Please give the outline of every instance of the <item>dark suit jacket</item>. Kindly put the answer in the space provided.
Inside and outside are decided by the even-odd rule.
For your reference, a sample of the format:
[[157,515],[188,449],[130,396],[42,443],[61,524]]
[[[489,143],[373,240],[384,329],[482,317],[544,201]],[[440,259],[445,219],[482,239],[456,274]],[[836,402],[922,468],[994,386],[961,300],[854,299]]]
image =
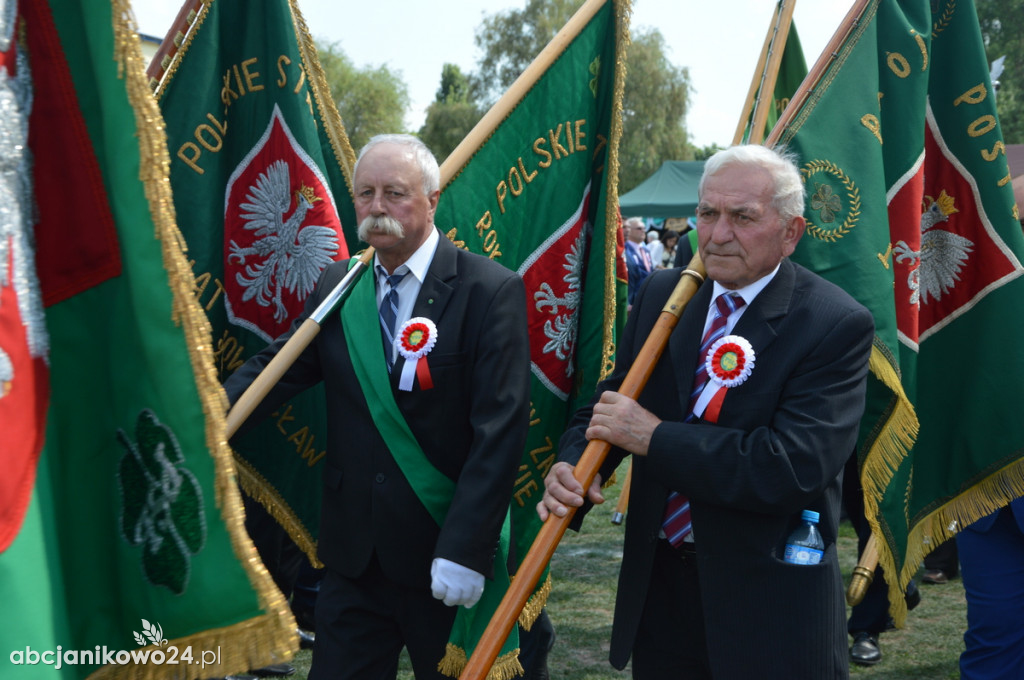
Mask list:
[[[644,280],[649,276],[652,270],[647,269],[644,261],[639,250],[645,246],[631,241],[626,241],[624,248],[624,253],[626,260],[628,278],[627,281],[627,303],[633,305],[637,293]],[[655,265],[652,260],[652,267]]]
[[[371,418],[368,406],[353,369],[339,312],[332,313],[322,324],[321,332],[247,422],[251,424],[294,395],[323,379],[329,416],[328,445],[323,468],[323,495],[318,555],[325,564],[351,578],[362,574],[375,551],[386,577],[409,587],[429,587],[431,559],[440,556],[490,577],[501,525],[509,503],[529,424],[529,357],[524,284],[515,273],[479,255],[460,250],[442,235],[411,315],[433,319],[438,329],[437,344],[427,356],[434,387],[423,391],[417,382],[411,393],[396,388],[404,361],[400,356],[390,377],[397,404],[430,463],[458,485],[443,527],[439,527],[419,500],[386,447]],[[307,303],[305,313],[288,332],[242,366],[224,385],[233,403],[304,319],[347,272],[346,261],[327,267]],[[375,315],[367,320],[379,332],[379,321]]]
[[[785,259],[776,276],[743,314],[732,333],[747,338],[755,352],[755,367],[746,382],[728,390],[717,423],[683,423],[712,286],[704,284],[689,304],[640,399],[641,404],[665,421],[655,430],[647,456],[634,456],[631,494],[610,653],[611,663],[620,669],[629,658],[644,603],[667,495],[674,488],[690,498],[710,662],[715,680],[758,678],[845,678],[848,674],[844,596],[836,550],[843,466],[856,444],[864,400],[874,323],[870,313],[840,289]],[[678,279],[679,269],[656,271],[641,290],[627,323],[614,374],[597,389],[617,389]],[[820,530],[827,547],[820,565],[800,566],[783,563],[785,541],[805,508],[820,512]],[[575,463],[584,445],[583,433],[590,416],[590,407],[580,411],[561,441],[560,458]],[[606,480],[625,454],[613,448],[601,471]]]

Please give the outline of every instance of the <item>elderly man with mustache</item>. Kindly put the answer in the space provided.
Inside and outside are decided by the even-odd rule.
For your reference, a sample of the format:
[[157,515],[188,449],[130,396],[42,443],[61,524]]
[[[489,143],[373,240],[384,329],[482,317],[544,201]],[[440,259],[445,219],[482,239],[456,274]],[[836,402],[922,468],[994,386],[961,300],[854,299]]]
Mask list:
[[[444,678],[438,669],[459,607],[473,608],[491,575],[505,567],[497,549],[529,423],[529,353],[524,285],[515,273],[488,259],[457,248],[432,223],[440,193],[438,164],[424,144],[409,135],[380,135],[363,147],[355,167],[353,188],[360,238],[375,248],[373,271],[362,276],[340,312],[328,316],[316,337],[248,422],[264,417],[296,393],[322,381],[328,398],[329,436],[322,474],[323,496],[318,553],[326,568],[316,607],[316,641],[310,679],[395,678],[401,649],[407,648],[417,678]],[[224,386],[235,400],[290,337],[291,330],[241,367]],[[327,266],[293,331],[346,274],[347,261]]]

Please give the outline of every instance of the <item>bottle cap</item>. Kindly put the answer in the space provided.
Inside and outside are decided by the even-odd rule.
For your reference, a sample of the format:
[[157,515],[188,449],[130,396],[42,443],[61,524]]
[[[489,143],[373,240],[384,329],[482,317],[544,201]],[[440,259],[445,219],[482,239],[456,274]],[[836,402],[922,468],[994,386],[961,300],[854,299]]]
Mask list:
[[818,512],[810,510],[804,510],[802,513],[802,519],[805,521],[809,521],[814,523],[818,523],[820,516]]

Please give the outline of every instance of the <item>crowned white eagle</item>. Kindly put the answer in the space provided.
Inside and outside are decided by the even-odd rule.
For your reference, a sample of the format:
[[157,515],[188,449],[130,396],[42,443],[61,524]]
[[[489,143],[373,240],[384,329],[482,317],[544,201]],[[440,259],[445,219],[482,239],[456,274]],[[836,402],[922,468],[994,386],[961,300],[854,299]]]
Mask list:
[[894,248],[894,259],[900,263],[906,260],[919,261],[919,266],[912,269],[908,279],[908,284],[912,292],[910,301],[913,305],[922,302],[927,303],[929,295],[936,301],[954,287],[974,245],[972,241],[954,232],[936,228],[940,223],[948,221],[950,216],[959,211],[954,205],[954,199],[943,190],[937,199],[927,196],[928,203],[923,212],[920,223],[921,235],[921,251],[914,251],[901,239]]
[[[303,185],[294,192],[296,207],[286,220],[285,213],[291,207],[290,172],[286,161],[279,160],[272,163],[265,172],[259,174],[254,186],[250,186],[244,202],[240,204],[245,229],[254,232],[256,239],[249,247],[241,247],[231,240],[228,262],[236,258],[238,263],[246,265],[244,273],[236,273],[236,280],[244,289],[242,302],[255,298],[258,304],[265,307],[274,302],[274,319],[279,323],[287,318],[287,310],[281,299],[285,290],[304,299],[312,290],[321,272],[338,254],[338,235],[329,227],[303,224],[307,213],[320,198],[316,196],[313,188]],[[246,257],[251,257],[255,260],[246,263]]]

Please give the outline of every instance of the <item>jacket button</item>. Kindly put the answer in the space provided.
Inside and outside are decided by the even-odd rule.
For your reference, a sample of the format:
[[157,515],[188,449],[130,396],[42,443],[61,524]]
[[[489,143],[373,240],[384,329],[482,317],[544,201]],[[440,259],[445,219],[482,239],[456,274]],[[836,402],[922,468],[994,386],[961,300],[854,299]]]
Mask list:
[[382,473],[377,473],[375,480],[378,484],[381,484],[385,482],[386,478],[386,476]]

